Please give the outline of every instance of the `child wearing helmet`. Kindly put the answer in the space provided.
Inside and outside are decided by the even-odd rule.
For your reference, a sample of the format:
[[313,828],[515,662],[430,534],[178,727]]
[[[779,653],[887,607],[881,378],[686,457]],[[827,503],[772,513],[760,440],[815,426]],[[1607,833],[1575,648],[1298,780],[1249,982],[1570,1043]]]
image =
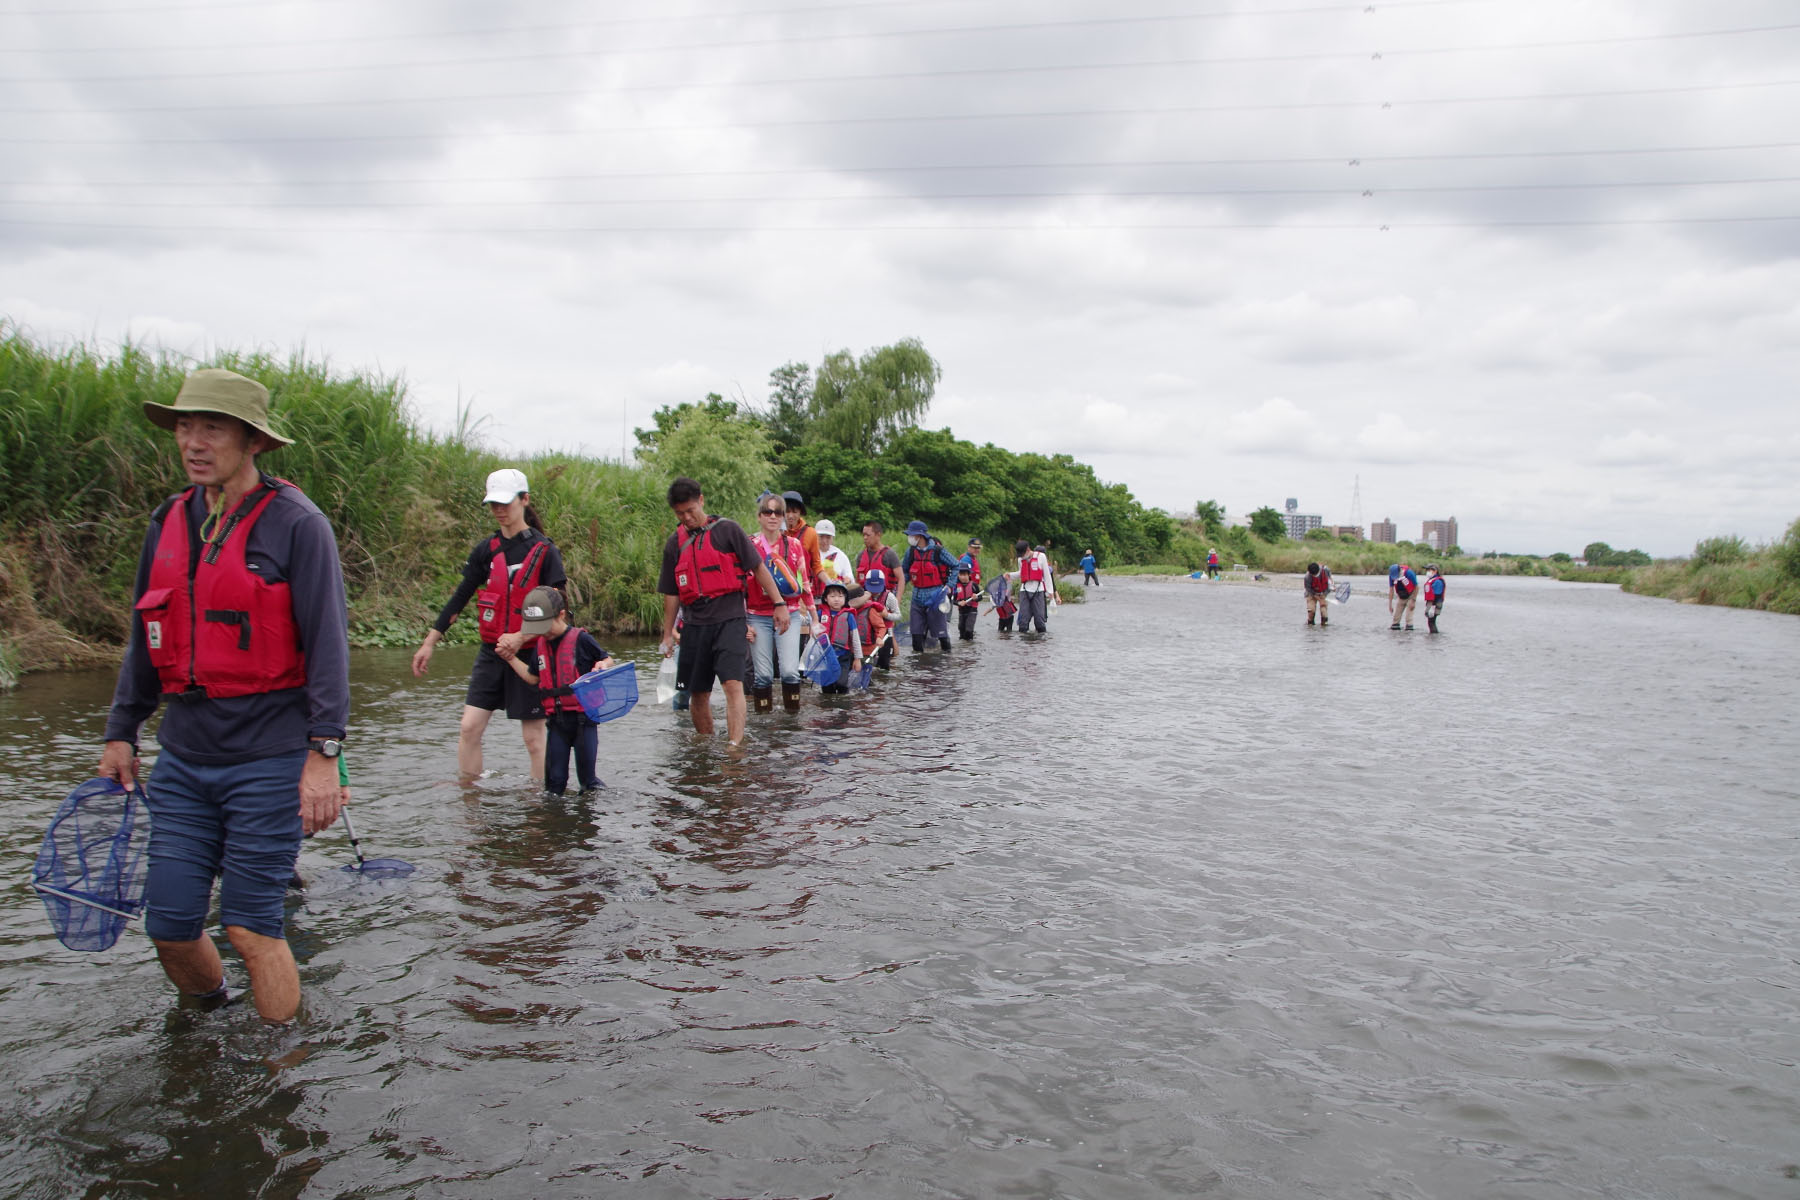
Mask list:
[[849,591],[842,580],[832,580],[824,586],[825,609],[820,615],[820,636],[826,638],[837,654],[840,665],[840,671],[836,682],[821,687],[821,693],[839,694],[848,693],[850,679],[862,670],[863,642],[857,614],[846,607]]
[[887,575],[882,567],[870,567],[863,578],[864,593],[853,604],[865,626],[865,646],[873,649],[876,666],[883,670],[890,669],[895,648],[894,630],[900,619],[897,596],[887,585]]

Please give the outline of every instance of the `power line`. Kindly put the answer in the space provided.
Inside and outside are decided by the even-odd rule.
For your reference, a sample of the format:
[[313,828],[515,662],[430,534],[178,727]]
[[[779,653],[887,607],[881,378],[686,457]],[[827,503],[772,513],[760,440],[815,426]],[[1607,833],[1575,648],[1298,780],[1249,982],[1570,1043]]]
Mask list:
[[[507,131],[543,135],[619,133],[710,132],[738,129],[782,128],[1000,120],[1051,120],[1278,111],[1368,110],[1473,104],[1607,99],[1800,86],[1800,78],[1558,92],[1503,93],[1486,95],[1159,106],[1126,108],[871,115],[860,117],[821,117]],[[558,99],[591,94],[588,88],[557,88],[515,92],[388,96],[233,103],[229,112],[334,108],[433,107],[456,103]],[[0,113],[51,116],[221,112],[220,104],[157,104],[55,108],[0,105]],[[365,138],[457,137],[469,136],[456,131],[425,134],[361,135]],[[0,139],[0,141],[66,143],[63,137]]]
[[[1378,51],[1325,51],[1251,55],[1207,56],[1097,63],[1072,63],[881,72],[761,79],[615,85],[603,90],[614,93],[875,82],[1096,71],[1376,59],[1624,45],[1790,32],[1800,28],[1800,22],[1775,25],[1595,38],[1503,44],[1409,48]],[[387,72],[425,68],[472,67],[563,59],[606,58],[583,49],[558,49],[506,55],[304,67],[259,67],[228,71],[94,76],[0,77],[3,84],[163,83],[376,71]]]
[[[1600,190],[1664,189],[1800,183],[1800,176],[1721,179],[1424,185],[1367,188],[1259,188],[1153,189],[1070,191],[1062,190],[810,195],[800,194],[610,198],[543,198],[490,200],[461,197],[445,200],[278,200],[265,202],[221,200],[113,200],[81,198],[38,201],[0,198],[0,208],[53,206],[57,208],[178,209],[185,211],[200,209],[343,209],[395,210],[493,208],[610,208],[654,205],[661,208],[728,204],[757,204],[896,203],[952,201],[1158,199],[1257,197],[1334,197],[1346,199],[1375,199],[1393,195],[1463,195]],[[37,183],[22,186],[56,189],[74,185]],[[156,183],[142,183],[139,188],[157,187]]]
[[[965,0],[876,0],[870,3],[791,7],[756,10],[720,10],[664,16],[650,16],[616,19],[614,23],[635,25],[664,24],[713,19],[748,19],[764,17],[854,13],[891,9],[916,10],[934,3],[966,7]],[[126,7],[29,9],[0,12],[0,17],[125,17],[187,11],[246,11],[241,0],[221,0],[215,3],[186,3]],[[1344,3],[1322,4],[1280,9],[1220,10],[1202,17],[1232,18],[1344,12],[1365,13],[1376,11],[1376,6],[1356,0]],[[335,5],[366,10],[366,0],[264,0],[255,7],[259,14],[271,9],[287,7],[323,8]],[[1494,0],[1384,0],[1379,10],[1433,8],[1498,2]]]
[[1263,230],[1383,233],[1416,230],[1474,230],[1516,228],[1618,228],[1675,226],[1768,224],[1800,222],[1800,212],[1789,214],[1683,217],[1517,219],[1469,221],[1298,222],[1275,220],[1255,221],[1019,224],[983,223],[794,225],[683,225],[438,226],[424,229],[415,225],[357,226],[323,225],[318,226],[266,225],[223,229],[217,224],[159,224],[14,220],[15,227],[93,231],[190,233],[262,235],[329,234],[499,236],[609,234],[641,235],[662,234],[738,235],[772,233],[818,234],[883,232],[910,233],[1005,232],[1048,233]]
[[[1180,13],[1084,18],[1037,22],[1019,22],[795,35],[777,38],[749,38],[610,49],[608,55],[635,55],[723,48],[745,48],[853,40],[951,36],[1198,22],[1253,17],[1330,14],[1369,15],[1375,6],[1341,3],[1282,9]],[[429,36],[443,39],[568,33],[710,19],[706,17],[683,16],[655,18],[622,18],[525,26],[504,26],[475,29],[434,31]],[[68,55],[115,53],[211,53],[220,51],[270,48],[268,40],[247,42],[185,43],[150,46],[140,44],[111,46],[51,47],[16,50],[0,48],[0,53]],[[417,41],[418,32],[281,40],[280,49]],[[827,12],[836,14],[889,7],[881,4],[842,8],[782,10],[762,15]],[[1494,0],[1438,0],[1432,7],[1448,4],[1490,3]],[[743,20],[759,14],[720,14],[717,18]]]
[[[1407,154],[1345,154],[1275,157],[987,162],[968,163],[844,164],[826,167],[717,168],[665,171],[620,171],[538,175],[365,177],[330,180],[288,179],[238,182],[215,179],[149,181],[156,186],[206,186],[334,187],[363,185],[592,182],[637,179],[675,179],[781,177],[816,175],[1125,169],[1148,169],[1331,165],[1354,168],[1370,164],[1491,161],[1559,160],[1712,153],[1762,152],[1800,148],[1800,142],[1756,143],[1506,151],[1473,151]],[[82,186],[145,186],[145,181],[83,181]]]

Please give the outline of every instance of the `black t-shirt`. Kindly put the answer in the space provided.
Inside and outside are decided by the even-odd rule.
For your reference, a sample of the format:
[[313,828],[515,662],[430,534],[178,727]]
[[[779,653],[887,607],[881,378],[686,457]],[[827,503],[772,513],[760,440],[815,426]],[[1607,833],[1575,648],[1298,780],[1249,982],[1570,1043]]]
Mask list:
[[[446,632],[470,599],[487,585],[493,553],[490,537],[482,539],[475,544],[463,569],[463,577],[452,597],[440,612],[434,626],[440,633]],[[566,573],[558,548],[543,534],[527,526],[519,535],[502,539],[500,550],[508,566],[509,574],[521,565],[530,549],[541,540],[546,545],[538,580],[539,584],[561,589],[566,587]]]
[[[711,526],[708,535],[719,552],[734,556],[747,577],[752,576],[762,563],[761,557],[742,527],[732,520],[719,518]],[[699,625],[717,624],[745,616],[744,590],[740,589],[731,593],[697,600],[684,606],[685,623]],[[657,591],[665,595],[679,595],[679,590],[675,578],[682,540],[688,533],[684,526],[670,536],[665,545]],[[752,579],[747,586],[757,586]]]

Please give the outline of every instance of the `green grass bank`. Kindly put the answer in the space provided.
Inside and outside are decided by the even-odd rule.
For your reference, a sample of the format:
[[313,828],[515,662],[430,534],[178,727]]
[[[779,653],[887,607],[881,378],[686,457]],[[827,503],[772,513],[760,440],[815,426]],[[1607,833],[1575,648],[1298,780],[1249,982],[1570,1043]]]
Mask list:
[[1632,570],[1621,586],[1624,591],[1689,603],[1720,605],[1800,615],[1800,519],[1794,521],[1780,540],[1768,546],[1752,546],[1733,535],[1705,539],[1696,545],[1694,554],[1686,559],[1661,560]]
[[[197,365],[227,366],[269,386],[280,428],[297,443],[261,457],[263,469],[297,483],[329,516],[337,535],[351,601],[352,639],[359,645],[415,645],[455,586],[470,546],[492,528],[479,491],[486,473],[502,465],[521,466],[531,480],[534,507],[564,552],[577,619],[612,632],[650,631],[660,619],[661,600],[653,591],[662,542],[671,526],[662,477],[615,462],[553,454],[506,460],[482,446],[470,427],[440,436],[422,427],[399,378],[335,372],[323,361],[226,354],[200,365],[130,347],[104,356],[82,345],[45,350],[10,326],[0,325],[0,483],[8,500],[0,519],[0,676],[38,669],[113,661],[128,632],[130,587],[148,516],[161,499],[185,486],[169,435],[145,420],[143,401],[172,402],[186,371]],[[473,637],[472,619],[459,619],[452,636]]]

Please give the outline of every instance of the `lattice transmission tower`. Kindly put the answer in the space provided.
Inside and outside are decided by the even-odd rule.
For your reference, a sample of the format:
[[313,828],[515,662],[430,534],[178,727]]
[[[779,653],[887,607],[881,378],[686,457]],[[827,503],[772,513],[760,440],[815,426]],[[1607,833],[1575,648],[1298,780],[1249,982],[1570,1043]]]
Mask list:
[[1360,493],[1360,475],[1358,474],[1355,479],[1350,511],[1350,523],[1360,529],[1362,525],[1362,515]]

